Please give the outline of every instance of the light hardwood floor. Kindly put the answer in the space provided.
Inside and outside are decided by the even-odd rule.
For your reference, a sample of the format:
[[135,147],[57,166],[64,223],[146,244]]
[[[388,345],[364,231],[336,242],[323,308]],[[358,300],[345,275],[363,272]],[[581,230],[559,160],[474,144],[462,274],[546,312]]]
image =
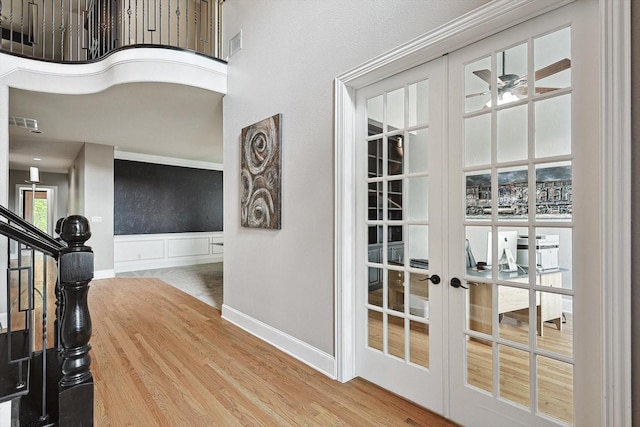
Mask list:
[[287,426],[291,425],[326,426],[396,426],[401,425],[424,426],[451,426],[455,424],[358,378],[342,385],[221,319],[220,311],[155,278],[119,278],[92,281],[89,293],[89,304],[93,321],[92,352],[92,370],[95,382],[95,422],[97,426]]

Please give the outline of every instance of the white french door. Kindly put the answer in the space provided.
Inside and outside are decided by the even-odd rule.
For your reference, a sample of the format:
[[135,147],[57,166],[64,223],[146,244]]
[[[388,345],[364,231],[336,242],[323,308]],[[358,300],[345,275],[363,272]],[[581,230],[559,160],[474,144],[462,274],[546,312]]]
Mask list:
[[367,196],[358,214],[362,220],[358,256],[363,262],[358,281],[357,338],[363,345],[357,356],[359,374],[376,383],[438,412],[442,411],[443,352],[442,345],[443,334],[442,289],[440,278],[443,263],[442,190],[443,173],[442,150],[442,61],[434,61],[364,89],[358,93],[360,133],[359,161],[359,194]]
[[595,12],[589,3],[578,2],[514,27],[424,65],[386,79],[358,91],[358,239],[356,366],[357,374],[457,422],[468,426],[587,425],[601,414],[602,318],[598,299],[602,292],[601,265],[590,260],[600,259],[601,237],[598,232],[601,212],[598,109],[596,66],[590,64],[589,48],[598,43],[589,27]]

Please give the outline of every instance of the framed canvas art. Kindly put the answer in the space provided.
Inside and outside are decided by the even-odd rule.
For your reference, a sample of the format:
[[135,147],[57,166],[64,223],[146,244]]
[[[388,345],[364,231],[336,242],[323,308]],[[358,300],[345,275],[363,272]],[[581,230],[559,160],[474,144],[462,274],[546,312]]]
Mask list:
[[242,129],[241,142],[241,226],[252,228],[281,229],[281,128],[282,114],[277,114]]

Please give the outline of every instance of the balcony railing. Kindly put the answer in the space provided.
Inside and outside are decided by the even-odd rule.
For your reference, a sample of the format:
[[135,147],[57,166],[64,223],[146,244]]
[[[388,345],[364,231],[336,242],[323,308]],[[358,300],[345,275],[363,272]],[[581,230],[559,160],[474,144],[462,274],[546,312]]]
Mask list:
[[189,50],[214,58],[221,58],[222,5],[225,0],[0,0],[0,51],[22,55],[38,59],[60,62],[80,62],[99,59],[117,49],[128,46],[150,45],[171,47]]

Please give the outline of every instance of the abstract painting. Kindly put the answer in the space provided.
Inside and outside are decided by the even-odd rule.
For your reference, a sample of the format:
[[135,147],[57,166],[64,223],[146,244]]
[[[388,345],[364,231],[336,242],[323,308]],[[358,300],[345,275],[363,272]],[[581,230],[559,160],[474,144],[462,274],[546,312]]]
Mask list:
[[281,229],[281,223],[281,128],[282,114],[277,114],[268,118],[242,129],[241,142],[241,226],[253,228]]

